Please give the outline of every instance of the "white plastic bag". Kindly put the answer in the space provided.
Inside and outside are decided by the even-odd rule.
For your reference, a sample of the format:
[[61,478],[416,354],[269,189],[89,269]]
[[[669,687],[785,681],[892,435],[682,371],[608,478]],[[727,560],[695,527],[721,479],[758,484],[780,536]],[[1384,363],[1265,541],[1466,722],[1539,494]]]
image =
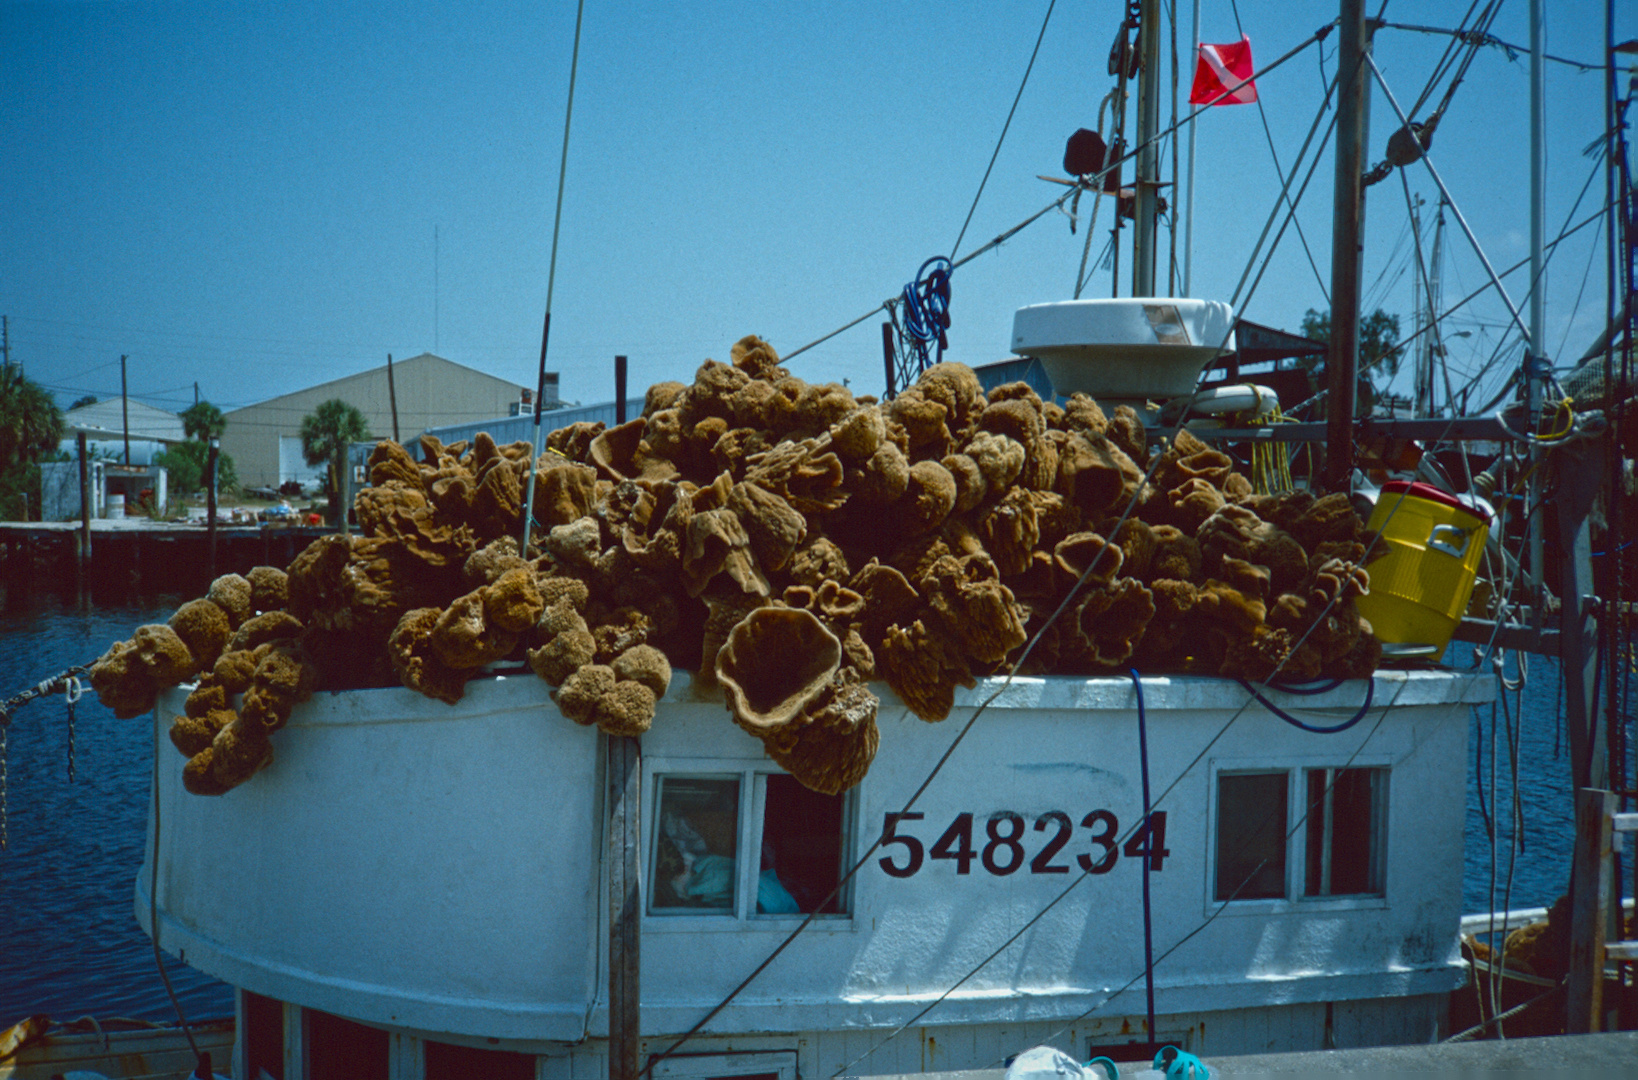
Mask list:
[[1081,1063],[1062,1051],[1049,1046],[1037,1046],[1017,1055],[1007,1068],[1006,1080],[1114,1080],[1102,1066]]

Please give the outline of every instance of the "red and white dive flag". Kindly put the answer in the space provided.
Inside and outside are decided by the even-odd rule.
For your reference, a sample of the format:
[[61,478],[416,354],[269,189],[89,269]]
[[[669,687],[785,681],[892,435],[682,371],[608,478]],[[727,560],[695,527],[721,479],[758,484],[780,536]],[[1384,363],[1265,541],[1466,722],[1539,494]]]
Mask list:
[[1243,36],[1240,42],[1218,45],[1200,44],[1197,68],[1189,99],[1191,105],[1213,104],[1224,105],[1251,103],[1257,100],[1256,86],[1252,78],[1254,70],[1249,39]]

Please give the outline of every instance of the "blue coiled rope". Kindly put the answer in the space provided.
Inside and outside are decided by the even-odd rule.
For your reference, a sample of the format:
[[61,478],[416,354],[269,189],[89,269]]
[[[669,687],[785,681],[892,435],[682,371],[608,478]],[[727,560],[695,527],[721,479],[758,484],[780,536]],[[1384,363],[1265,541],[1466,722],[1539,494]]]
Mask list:
[[905,286],[902,294],[903,316],[903,332],[908,346],[916,354],[919,370],[926,370],[929,348],[936,342],[935,363],[942,361],[942,354],[947,345],[946,331],[949,327],[950,279],[953,266],[948,258],[936,255],[923,263],[914,280]]
[[[1276,716],[1299,729],[1313,733],[1326,734],[1339,733],[1352,727],[1362,720],[1371,707],[1374,694],[1374,679],[1367,679],[1367,690],[1363,704],[1351,718],[1338,725],[1327,727],[1314,726],[1297,719],[1268,700],[1250,683],[1242,679],[1237,681],[1254,698]],[[1273,684],[1276,688],[1286,692],[1307,695],[1314,695],[1327,692],[1341,685],[1342,680],[1335,680],[1326,685],[1287,685]]]

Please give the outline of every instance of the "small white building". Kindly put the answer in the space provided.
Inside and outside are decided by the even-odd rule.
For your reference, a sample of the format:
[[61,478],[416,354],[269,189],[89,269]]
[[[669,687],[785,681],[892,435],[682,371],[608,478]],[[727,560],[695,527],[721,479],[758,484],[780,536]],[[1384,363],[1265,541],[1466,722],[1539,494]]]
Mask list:
[[168,504],[168,476],[155,459],[168,447],[186,440],[183,420],[176,414],[132,399],[112,398],[71,409],[64,414],[64,436],[58,448],[70,458],[67,462],[42,463],[42,519],[48,521],[77,520],[82,516],[79,489],[78,436],[85,435],[92,496],[91,517],[119,516],[138,513],[138,506],[164,511]]
[[[112,398],[71,409],[64,414],[64,437],[59,447],[72,457],[76,454],[76,436],[81,433],[86,434],[88,454],[95,458],[130,466],[148,466],[168,445],[186,440],[184,426],[180,415],[131,399]],[[129,458],[125,455],[128,440]]]

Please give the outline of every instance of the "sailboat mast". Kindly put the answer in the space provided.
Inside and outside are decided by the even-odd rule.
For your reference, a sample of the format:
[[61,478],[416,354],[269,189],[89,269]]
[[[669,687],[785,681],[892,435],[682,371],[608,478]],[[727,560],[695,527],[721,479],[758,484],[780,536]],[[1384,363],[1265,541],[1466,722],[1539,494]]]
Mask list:
[[1442,195],[1437,205],[1432,252],[1430,257],[1427,294],[1427,308],[1429,323],[1429,334],[1425,343],[1428,353],[1426,376],[1426,398],[1429,416],[1434,415],[1435,369],[1443,366],[1445,354],[1438,322],[1442,293],[1441,267],[1442,259],[1442,239],[1445,222],[1443,211],[1444,202]]
[[1138,144],[1141,148],[1138,155],[1135,189],[1135,219],[1132,296],[1155,296],[1159,168],[1160,42],[1160,6],[1157,0],[1144,0],[1141,10],[1138,38],[1141,54],[1138,95]]
[[1419,195],[1410,200],[1409,208],[1413,248],[1419,271],[1412,275],[1413,299],[1412,309],[1417,343],[1413,380],[1413,400],[1412,417],[1424,417],[1428,415],[1423,390],[1426,380],[1425,372],[1429,369],[1429,340],[1434,329],[1427,314],[1431,306],[1424,303],[1423,294],[1424,279],[1431,279],[1422,260],[1422,234],[1420,210],[1423,200]]
[[1353,470],[1353,420],[1355,411],[1362,253],[1364,145],[1368,128],[1368,87],[1364,57],[1370,43],[1363,0],[1341,0],[1338,38],[1339,87],[1332,254],[1331,324],[1327,355],[1328,431],[1325,483],[1328,490],[1347,490]]
[[[1529,325],[1524,362],[1525,415],[1527,430],[1534,432],[1539,422],[1545,380],[1541,368],[1545,367],[1544,330],[1545,317],[1543,272],[1545,167],[1544,162],[1544,74],[1541,0],[1530,0],[1530,63],[1530,266]],[[1542,500],[1541,463],[1544,452],[1538,447],[1532,450],[1533,467],[1527,494],[1531,510],[1528,518],[1529,562],[1536,614],[1536,625],[1540,626],[1546,604],[1543,591],[1545,514]]]

